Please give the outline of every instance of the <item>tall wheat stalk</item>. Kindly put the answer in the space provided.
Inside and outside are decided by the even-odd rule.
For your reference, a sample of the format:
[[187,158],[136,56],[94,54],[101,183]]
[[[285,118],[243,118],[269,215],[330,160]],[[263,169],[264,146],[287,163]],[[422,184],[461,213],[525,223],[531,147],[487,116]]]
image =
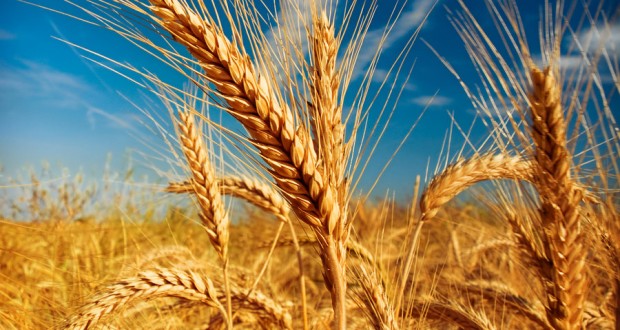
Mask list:
[[200,208],[199,216],[216,251],[222,261],[224,276],[224,283],[227,299],[227,317],[228,327],[232,329],[232,305],[228,275],[228,263],[229,220],[221,199],[220,189],[216,180],[215,173],[208,156],[203,140],[201,129],[197,126],[191,109],[181,109],[179,113],[178,127],[180,144],[192,175],[191,186]]
[[[575,94],[568,98],[562,97],[562,88],[569,85],[560,74],[560,52],[566,25],[563,1],[558,1],[553,9],[549,4],[545,5],[545,18],[540,29],[542,59],[546,62],[544,69],[540,69],[533,59],[525,38],[526,34],[514,2],[507,2],[497,5],[491,2],[489,7],[496,20],[496,26],[512,43],[511,64],[498,50],[479,23],[461,0],[465,14],[452,21],[465,43],[470,56],[480,72],[481,79],[489,86],[488,97],[495,97],[502,106],[515,108],[516,117],[491,118],[499,139],[507,138],[508,142],[500,145],[516,147],[524,155],[531,158],[533,174],[531,178],[540,202],[539,214],[541,221],[538,228],[543,246],[543,251],[538,250],[537,245],[527,233],[518,217],[509,214],[509,221],[525,253],[531,255],[527,259],[534,262],[546,291],[546,309],[548,322],[556,329],[577,329],[582,327],[584,305],[587,294],[588,273],[586,269],[586,231],[583,226],[600,220],[583,218],[580,210],[585,203],[596,203],[581,186],[575,173],[582,170],[573,163],[576,143],[569,144],[569,138],[578,139],[579,126],[575,126],[573,133],[569,133],[569,123],[576,115],[578,124],[587,123],[585,106],[591,96],[591,80],[587,80],[582,95],[578,92],[583,85],[582,78],[577,79]],[[596,159],[600,161],[592,135],[592,128],[585,126],[584,131]],[[464,86],[469,95],[476,104],[484,104],[471,91]],[[599,58],[595,57],[585,62],[595,67]],[[601,179],[606,180],[603,173]]]
[[[337,77],[334,71],[335,58],[337,49],[333,37],[333,31],[324,13],[320,18],[315,15],[315,46],[313,50],[316,68],[312,86],[315,103],[314,122],[318,132],[319,146],[315,146],[306,127],[294,124],[292,112],[286,104],[280,104],[271,83],[256,72],[248,57],[226,38],[212,22],[196,14],[191,8],[176,0],[152,0],[150,9],[157,17],[158,23],[174,36],[175,40],[185,46],[196,59],[204,71],[206,79],[215,85],[219,94],[228,104],[228,110],[249,132],[254,146],[259,150],[262,158],[271,168],[275,181],[299,218],[311,226],[319,242],[320,254],[324,267],[325,282],[331,294],[338,328],[345,328],[346,318],[345,242],[347,237],[346,210],[338,203],[347,195],[343,183],[344,154],[340,151],[344,132],[341,128],[340,138],[331,131],[335,127],[342,127],[338,107],[334,102],[338,87]],[[323,165],[317,166],[319,158]]]
[[566,122],[561,104],[561,92],[552,67],[547,67],[544,71],[534,67],[530,71],[533,87],[530,96],[530,108],[532,120],[532,135],[536,148],[535,152],[537,179],[536,185],[541,197],[541,216],[545,230],[550,240],[550,255],[553,262],[553,272],[554,287],[548,291],[548,316],[554,327],[561,329],[581,329],[583,308],[586,296],[587,284],[585,265],[587,252],[583,245],[585,241],[583,230],[580,223],[579,206],[584,196],[576,188],[570,174],[571,160],[566,145]]

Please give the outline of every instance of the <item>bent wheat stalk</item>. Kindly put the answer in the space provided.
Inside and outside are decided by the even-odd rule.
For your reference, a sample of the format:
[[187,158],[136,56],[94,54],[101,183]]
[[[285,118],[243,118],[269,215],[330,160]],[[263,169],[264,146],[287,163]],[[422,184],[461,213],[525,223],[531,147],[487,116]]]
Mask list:
[[395,309],[400,308],[409,273],[412,267],[414,254],[424,223],[432,219],[437,213],[441,207],[467,188],[479,182],[500,179],[525,180],[532,180],[532,163],[520,157],[489,153],[468,159],[460,160],[450,165],[439,174],[434,177],[424,191],[419,201],[421,216],[414,229],[412,238],[409,245],[395,300]]
[[218,308],[223,316],[228,315],[220,302],[218,293],[213,283],[209,278],[203,277],[191,271],[180,271],[172,269],[159,269],[141,272],[135,277],[128,278],[110,286],[106,291],[83,307],[81,312],[70,320],[68,329],[87,329],[95,325],[106,316],[123,307],[136,301],[162,297],[177,297],[194,301],[200,301],[211,307]]
[[[254,178],[239,176],[228,176],[217,180],[217,184],[220,189],[222,194],[229,195],[246,200],[260,208],[275,215],[280,220],[284,222],[288,221],[290,209],[279,193],[273,189],[270,185],[261,182]],[[172,182],[165,188],[166,192],[177,193],[193,193],[191,180],[187,180],[182,182]]]
[[421,222],[430,220],[436,215],[440,207],[452,199],[461,192],[471,186],[482,181],[502,179],[521,180],[532,181],[532,163],[521,157],[490,153],[473,158],[461,160],[449,166],[438,175],[434,177],[423,193],[420,200]]
[[[200,301],[208,306],[217,308],[225,318],[227,313],[222,303],[229,299],[225,295],[218,292],[212,280],[191,271],[183,271],[175,269],[157,269],[142,272],[135,276],[120,281],[110,286],[100,295],[96,297],[88,304],[83,307],[81,312],[70,321],[68,329],[87,329],[95,325],[112,313],[137,301],[142,301],[155,298],[166,297],[176,297],[192,301]],[[292,329],[292,322],[290,314],[272,300],[263,294],[255,291],[247,297],[240,289],[231,288],[232,301],[237,308],[249,310],[263,321],[287,329]]]

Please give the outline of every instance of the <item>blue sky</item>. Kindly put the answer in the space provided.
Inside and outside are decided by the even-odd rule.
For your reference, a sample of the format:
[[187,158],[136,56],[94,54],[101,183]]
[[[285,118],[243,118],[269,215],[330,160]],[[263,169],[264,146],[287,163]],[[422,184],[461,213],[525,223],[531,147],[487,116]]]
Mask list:
[[[13,0],[0,1],[0,90],[0,162],[5,176],[13,176],[29,167],[37,167],[44,161],[93,176],[101,175],[108,154],[112,154],[114,167],[122,170],[128,153],[133,153],[137,173],[148,173],[153,180],[157,179],[149,161],[141,162],[135,152],[157,156],[151,148],[158,139],[144,123],[149,121],[128,100],[141,107],[149,107],[157,111],[158,105],[152,95],[132,82],[83,58],[93,56],[58,40],[62,39],[95,51],[118,61],[149,69],[161,67],[160,63],[113,33],[77,20]],[[367,188],[408,129],[428,104],[428,109],[411,136],[395,159],[375,192],[378,196],[389,190],[404,196],[411,195],[416,174],[424,176],[428,162],[434,166],[440,154],[443,140],[452,122],[449,111],[460,125],[467,129],[474,119],[473,108],[456,80],[423,43],[418,40],[405,67],[415,64],[410,80],[398,82],[406,85],[393,121],[367,173],[362,188]],[[460,40],[447,19],[445,7],[457,9],[456,0],[440,0],[421,31],[420,37],[425,39],[465,77],[476,75]],[[384,59],[378,66],[377,79],[381,77],[435,1],[417,0],[406,5],[403,20],[397,24],[386,45]],[[383,29],[392,9],[391,1],[379,1],[380,5],[366,47],[373,50],[375,40],[371,37]],[[526,24],[536,22],[540,11],[538,1],[527,1],[520,9]],[[468,1],[470,7],[483,25],[491,26],[492,22],[482,1]],[[70,5],[57,1],[34,1],[64,12],[86,17]],[[183,79],[169,70],[162,69],[159,74],[164,81],[182,86]],[[473,135],[474,141],[485,136],[484,128],[478,125]],[[452,148],[459,149],[462,143],[456,132]],[[359,71],[363,72],[367,51],[360,58]],[[361,75],[354,77],[352,91],[360,84]],[[158,163],[159,170],[167,171],[165,163]],[[609,1],[608,8],[616,8],[619,4]],[[161,107],[161,115],[167,119],[165,110]]]

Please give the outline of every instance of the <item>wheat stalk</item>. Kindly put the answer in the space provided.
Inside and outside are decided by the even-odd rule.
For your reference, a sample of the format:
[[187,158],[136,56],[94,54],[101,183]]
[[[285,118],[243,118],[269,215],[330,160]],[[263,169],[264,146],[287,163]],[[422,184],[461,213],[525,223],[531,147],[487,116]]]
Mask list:
[[338,99],[340,79],[339,74],[336,69],[336,59],[340,42],[335,36],[334,27],[323,10],[319,14],[316,9],[312,11],[312,29],[310,35],[310,52],[313,63],[310,87],[313,102],[311,122],[315,133],[315,146],[319,155],[320,169],[324,182],[324,199],[319,205],[319,209],[322,216],[323,227],[320,231],[314,230],[321,250],[320,256],[323,264],[325,284],[330,292],[335,315],[336,329],[346,329],[346,244],[350,229],[350,223],[347,218],[347,202],[348,184],[345,178],[345,171],[347,155],[344,149],[344,126],[342,122],[342,111]]
[[[330,22],[325,12],[313,13],[313,32],[309,37],[311,41],[310,51],[313,62],[310,88],[313,103],[311,108],[312,122],[315,139],[314,145],[317,149],[317,153],[322,164],[321,169],[326,183],[336,194],[335,198],[339,206],[340,216],[346,216],[346,197],[347,187],[345,182],[346,152],[344,147],[345,131],[342,121],[342,108],[338,102],[340,76],[336,69],[336,59],[340,42],[335,36],[334,26]],[[332,230],[335,236],[347,236],[349,231],[345,231],[345,222],[340,219],[334,219],[328,227],[338,226]]]
[[458,194],[472,185],[482,181],[498,179],[531,180],[532,174],[531,163],[519,157],[512,157],[507,155],[490,153],[467,159],[463,159],[450,165],[432,179],[430,183],[423,192],[419,202],[421,215],[420,220],[416,223],[406,256],[395,301],[395,308],[399,310],[409,273],[412,267],[414,254],[424,223],[434,218],[441,206],[448,202]]
[[449,166],[438,175],[434,177],[423,193],[420,200],[421,222],[427,221],[433,218],[442,206],[468,187],[483,181],[501,179],[524,180],[532,180],[532,163],[520,157],[489,153],[479,156],[461,160]]
[[409,307],[411,316],[422,319],[426,319],[444,321],[449,321],[459,326],[459,328],[466,329],[489,330],[497,328],[483,311],[476,311],[471,307],[462,305],[454,301],[450,301],[428,297],[424,299],[417,299],[411,303]]
[[272,169],[272,173],[278,184],[300,218],[311,225],[318,227],[322,226],[317,205],[324,191],[324,180],[316,171],[316,156],[306,129],[302,127],[296,128],[291,110],[285,105],[281,105],[272,87],[265,77],[257,73],[248,57],[226,38],[220,30],[178,0],[151,0],[151,10],[157,17],[158,23],[164,28],[197,59],[205,74],[205,78],[215,86],[220,95],[229,105],[228,111],[246,128],[263,158]]
[[205,278],[191,271],[179,271],[172,269],[160,269],[141,272],[135,277],[128,278],[108,287],[105,292],[83,307],[81,312],[70,320],[69,329],[87,329],[93,326],[107,315],[135,301],[163,297],[177,297],[189,300],[200,301],[209,306],[217,308],[226,316],[226,312],[218,299],[218,294],[213,283],[209,278]]
[[337,199],[343,192],[335,191],[318,170],[315,149],[306,128],[302,125],[295,127],[291,110],[285,105],[279,104],[277,95],[265,77],[258,75],[248,57],[233,45],[215,25],[202,18],[182,2],[177,0],[151,0],[151,10],[156,16],[157,22],[163,27],[197,59],[205,74],[205,78],[215,86],[220,95],[228,104],[230,113],[249,131],[254,146],[259,150],[262,158],[272,169],[271,173],[284,196],[288,200],[297,216],[312,227],[320,243],[321,257],[323,261],[326,284],[330,292],[339,323],[339,328],[344,328],[346,323],[344,262],[346,252],[343,241],[346,240],[344,213]]
[[514,308],[517,312],[522,314],[535,323],[542,329],[549,330],[553,329],[546,320],[544,313],[541,313],[536,307],[531,304],[523,297],[514,292],[512,288],[500,282],[492,281],[470,281],[462,284],[458,279],[444,286],[449,287],[456,285],[460,289],[467,292],[468,296],[475,295],[480,295],[480,297],[488,301],[495,306],[500,305],[506,305]]
[[225,290],[226,291],[229,328],[232,328],[232,305],[229,288],[228,271],[228,256],[229,224],[228,216],[224,209],[220,194],[219,188],[215,179],[215,172],[208,158],[207,152],[203,142],[201,130],[196,125],[192,111],[187,108],[179,112],[178,128],[182,151],[185,156],[192,174],[192,189],[200,207],[199,215],[211,242],[221,259],[223,266]]
[[394,312],[382,286],[378,282],[375,276],[371,274],[371,273],[364,264],[359,264],[355,270],[357,282],[361,287],[362,291],[357,294],[362,303],[366,306],[370,319],[374,329],[390,330],[398,330],[400,328],[395,318]]
[[579,205],[583,199],[583,193],[575,185],[570,175],[571,161],[569,152],[566,146],[566,126],[561,101],[561,90],[551,66],[541,70],[533,66],[530,71],[533,87],[529,97],[532,122],[531,129],[533,140],[536,147],[534,155],[536,162],[536,183],[541,199],[542,205],[540,211],[544,227],[550,241],[549,247],[554,270],[553,278],[554,282],[553,291],[548,292],[548,316],[555,327],[561,329],[581,329],[583,307],[586,297],[587,283],[585,265],[587,253],[584,245],[584,235],[581,229],[579,211]]
[[181,143],[182,150],[187,160],[192,177],[191,184],[191,188],[198,202],[200,209],[199,216],[205,227],[210,240],[222,260],[226,260],[227,256],[227,248],[229,237],[229,221],[221,200],[220,191],[215,178],[214,170],[208,158],[207,151],[203,144],[202,135],[200,128],[196,126],[193,114],[189,111],[179,111],[179,119],[178,123],[179,133],[179,139]]

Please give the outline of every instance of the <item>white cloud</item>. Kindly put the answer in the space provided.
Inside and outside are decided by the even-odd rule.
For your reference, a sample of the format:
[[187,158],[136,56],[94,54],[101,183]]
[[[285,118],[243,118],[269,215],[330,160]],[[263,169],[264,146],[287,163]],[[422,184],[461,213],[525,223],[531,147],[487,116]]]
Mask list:
[[574,43],[578,42],[582,48],[590,53],[595,53],[604,47],[607,51],[617,55],[620,50],[620,23],[614,23],[616,24],[603,26],[604,25],[593,26],[577,34],[572,41]]
[[107,124],[124,129],[131,129],[137,120],[133,114],[118,114],[112,115],[94,104],[105,98],[96,88],[87,81],[80,77],[37,62],[29,61],[22,61],[22,65],[18,67],[10,67],[4,66],[0,67],[0,108],[7,111],[83,111],[90,125],[94,127],[97,117],[105,119]]
[[568,56],[561,56],[559,61],[560,69],[563,70],[572,70],[578,68],[584,64],[583,59],[583,57],[575,55],[570,55]]
[[131,113],[113,114],[100,108],[92,106],[89,106],[87,110],[87,119],[91,127],[95,127],[97,122],[96,118],[99,117],[105,118],[107,123],[113,127],[127,130],[136,131],[134,124],[140,120],[135,113]]
[[422,106],[434,107],[435,106],[444,106],[451,103],[452,101],[450,98],[442,96],[434,95],[425,95],[427,96],[422,96],[416,97],[412,99],[411,100],[412,103]]
[[31,101],[42,101],[51,106],[67,108],[75,108],[84,104],[84,98],[94,90],[84,80],[79,77],[50,67],[36,62],[28,61],[22,61],[23,67],[18,68],[14,67],[0,67],[0,94],[4,100],[19,98],[27,99]]
[[17,37],[13,34],[5,30],[1,29],[0,30],[0,40],[11,40],[16,38]]
[[372,81],[375,82],[379,83],[383,83],[388,76],[388,71],[383,69],[376,69],[372,77]]
[[403,12],[385,39],[383,37],[386,26],[368,31],[365,37],[356,65],[354,73],[354,78],[358,77],[362,75],[380,47],[385,51],[390,48],[398,41],[405,37],[411,36],[424,20],[426,16],[436,3],[436,0],[420,0],[416,1],[411,1],[408,6]]

